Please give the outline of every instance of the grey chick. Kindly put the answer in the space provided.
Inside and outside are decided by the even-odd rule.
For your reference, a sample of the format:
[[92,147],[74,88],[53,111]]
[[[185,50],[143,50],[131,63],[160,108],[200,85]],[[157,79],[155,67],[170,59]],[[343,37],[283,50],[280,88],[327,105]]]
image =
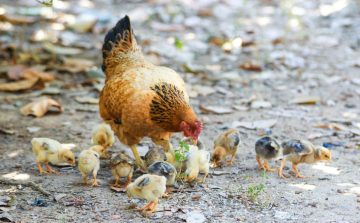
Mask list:
[[147,153],[145,155],[145,166],[148,167],[151,165],[156,162],[160,162],[167,161],[167,158],[165,154],[162,149],[155,147],[150,149],[149,149]]
[[289,161],[293,163],[292,166],[296,174],[296,178],[307,178],[307,176],[302,176],[297,169],[297,164],[303,163],[312,164],[322,160],[326,160],[332,162],[331,158],[331,154],[329,150],[321,146],[315,146],[310,142],[302,140],[286,140],[281,145],[283,149],[283,159],[281,165],[279,169],[278,174],[281,178],[285,178],[282,173],[283,167],[286,161]]
[[[148,174],[154,175],[163,176],[166,178],[166,185],[168,185],[169,186],[174,184],[176,175],[177,175],[177,172],[174,166],[167,162],[156,162],[149,166],[147,170]],[[167,192],[161,197],[166,197],[168,196],[168,192]]]
[[124,182],[126,186],[127,185],[130,184],[134,169],[135,161],[130,157],[124,153],[119,153],[111,158],[109,165],[112,174],[114,175],[115,179],[115,184],[110,185],[113,186],[118,187],[122,186],[118,183],[120,177],[127,177],[129,181]]
[[[199,151],[200,150],[205,150],[205,145],[203,141],[202,141],[200,137],[199,137],[197,141],[197,145],[196,145]],[[190,138],[186,138],[188,139],[184,140],[184,144],[185,142],[186,144],[195,146],[192,139]]]
[[[276,158],[280,155],[281,149],[281,147],[279,143],[274,139],[268,136],[266,136],[257,140],[255,144],[256,159],[259,165],[260,170],[261,169],[265,169],[268,171],[276,171],[276,169],[271,169],[268,164],[268,160]],[[265,166],[263,166],[260,160],[261,157],[262,159],[263,157]]]

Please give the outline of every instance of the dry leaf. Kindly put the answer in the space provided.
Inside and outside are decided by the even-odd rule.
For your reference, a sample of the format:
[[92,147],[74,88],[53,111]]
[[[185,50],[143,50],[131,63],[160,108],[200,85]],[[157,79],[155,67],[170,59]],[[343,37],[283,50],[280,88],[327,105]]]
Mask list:
[[312,139],[320,138],[324,136],[322,133],[313,133],[309,135],[308,134],[307,139],[311,140]]
[[76,73],[83,72],[87,70],[91,67],[95,65],[95,64],[93,61],[85,59],[73,58],[66,58],[62,61],[64,61],[64,64],[61,66],[57,67],[57,69],[63,71],[67,71],[71,73]]
[[217,114],[228,114],[233,113],[233,110],[231,108],[227,108],[215,106],[200,106],[200,109],[206,112],[211,112]]
[[21,79],[22,75],[22,72],[27,68],[23,65],[16,65],[11,67],[10,67],[7,73],[9,79],[12,80],[17,80]]
[[275,119],[271,119],[267,120],[259,120],[251,122],[244,122],[234,121],[232,124],[232,128],[243,127],[249,129],[264,129],[273,127],[277,122],[277,120]]
[[10,15],[0,14],[0,20],[4,20],[9,22],[15,25],[18,24],[31,24],[37,22],[39,19],[39,17],[30,16],[14,15]]
[[83,50],[78,48],[74,48],[58,46],[54,44],[47,42],[43,44],[44,49],[48,51],[49,52],[62,55],[75,55],[79,54],[83,52]]
[[289,101],[290,104],[315,104],[321,100],[320,96],[310,95],[308,96],[302,96],[296,97]]
[[338,130],[343,131],[348,131],[350,130],[346,127],[342,126],[338,124],[326,123],[328,124],[322,124],[314,126],[312,127],[317,128],[326,128]]
[[236,105],[232,105],[232,108],[238,111],[247,111],[250,109],[248,107],[244,106]]
[[14,130],[8,130],[0,128],[0,133],[5,134],[13,135],[14,134],[18,132]]
[[60,109],[61,112],[65,111],[64,110],[58,102],[50,98],[45,98],[35,101],[32,102],[26,105],[21,108],[21,112],[24,116],[33,115],[37,117],[42,117],[48,111],[51,106],[54,106]]
[[42,71],[40,71],[33,69],[28,69],[24,71],[22,77],[26,79],[31,79],[29,78],[37,77],[41,78],[44,82],[48,82],[53,81],[56,79],[52,74]]
[[255,102],[254,100],[251,104],[251,108],[253,109],[266,108],[271,108],[272,106],[272,104],[270,102],[266,101],[255,100]]
[[111,189],[117,192],[126,192],[126,187],[122,187],[118,188],[120,187],[115,187],[111,186]]
[[33,77],[33,78],[28,79],[15,82],[0,84],[0,91],[17,91],[24,90],[28,91],[35,90],[39,90],[45,88],[45,83],[41,78],[37,77]]
[[240,68],[247,70],[256,71],[261,71],[262,69],[260,66],[252,64],[253,63],[247,62],[242,64],[241,63]]
[[99,103],[99,99],[97,98],[95,98],[87,96],[77,96],[79,97],[75,97],[75,100],[80,103],[83,104],[97,104]]

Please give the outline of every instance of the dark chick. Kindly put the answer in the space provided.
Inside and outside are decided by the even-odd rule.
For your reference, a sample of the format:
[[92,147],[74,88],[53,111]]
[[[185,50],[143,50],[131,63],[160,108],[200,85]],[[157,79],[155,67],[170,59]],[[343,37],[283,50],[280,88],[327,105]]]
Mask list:
[[286,140],[281,145],[283,149],[283,159],[281,165],[279,169],[278,174],[281,178],[285,178],[282,173],[283,167],[286,161],[289,161],[293,163],[292,166],[296,173],[296,177],[301,178],[305,178],[308,176],[302,176],[297,169],[297,164],[303,163],[312,164],[322,160],[328,160],[331,164],[331,154],[329,150],[321,146],[315,146],[310,142],[302,140]]
[[160,162],[167,161],[167,158],[165,154],[162,149],[155,147],[150,149],[149,150],[145,156],[145,166],[148,167],[154,163],[156,162]]
[[[270,137],[266,136],[257,140],[255,144],[256,159],[259,165],[260,170],[261,169],[265,169],[268,171],[276,171],[276,169],[271,169],[268,164],[268,160],[276,158],[280,155],[281,149],[281,147],[279,143],[274,139]],[[259,158],[263,158],[265,166],[263,166]]]

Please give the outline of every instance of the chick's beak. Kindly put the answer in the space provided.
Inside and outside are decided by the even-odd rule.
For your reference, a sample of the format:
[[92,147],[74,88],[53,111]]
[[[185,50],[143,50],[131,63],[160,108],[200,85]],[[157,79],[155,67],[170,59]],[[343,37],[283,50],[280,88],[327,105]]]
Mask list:
[[75,161],[74,161],[70,164],[73,166],[75,166]]
[[327,162],[328,160],[331,164],[332,162],[331,158],[327,159]]
[[193,139],[192,140],[194,145],[196,146],[197,144],[197,140]]
[[128,196],[128,200],[131,200],[131,198],[132,197]]

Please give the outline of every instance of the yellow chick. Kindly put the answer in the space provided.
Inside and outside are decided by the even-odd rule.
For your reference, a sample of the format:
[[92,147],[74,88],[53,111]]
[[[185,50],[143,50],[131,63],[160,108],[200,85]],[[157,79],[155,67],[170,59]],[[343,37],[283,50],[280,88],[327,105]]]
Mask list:
[[124,153],[120,153],[112,157],[109,164],[110,169],[115,178],[115,183],[110,186],[120,187],[122,186],[118,183],[120,177],[127,177],[129,181],[124,182],[126,186],[127,185],[130,184],[134,169],[135,161],[130,157]]
[[297,169],[297,164],[303,163],[312,164],[322,160],[326,160],[332,162],[331,158],[331,154],[329,150],[321,146],[315,147],[311,142],[300,140],[286,140],[281,145],[283,149],[283,159],[280,167],[278,171],[278,175],[282,178],[285,178],[282,173],[285,162],[288,161],[293,162],[292,167],[296,173],[296,177],[301,178],[309,178],[306,176],[302,176]]
[[162,149],[156,147],[152,147],[154,148],[149,149],[145,156],[144,162],[146,167],[148,167],[154,163],[157,162],[167,161],[167,158],[165,154]]
[[[165,153],[166,157],[166,161],[176,168],[177,169],[181,168],[181,169],[185,170],[186,168],[186,161],[185,159],[182,163],[182,166],[180,162],[176,162],[175,155],[175,150],[179,150],[180,148],[181,147],[177,147],[174,151],[173,149],[171,143],[170,146],[171,144],[170,151],[166,152]],[[184,155],[186,159],[192,152],[194,152],[200,150],[204,150],[205,148],[205,146],[203,142],[199,136],[197,143],[197,145],[194,145],[192,139],[190,138],[183,139],[184,143],[188,144],[189,148],[189,151]]]
[[[59,173],[53,170],[49,167],[48,162],[52,163],[53,164],[64,163],[68,163],[72,165],[73,167],[75,164],[75,157],[73,153],[68,149],[64,149],[58,141],[47,138],[33,138],[31,141],[33,152],[36,156],[36,161],[39,168],[40,175],[42,173],[49,174],[53,173],[57,174]],[[46,166],[48,171],[43,170],[41,166],[40,162],[43,162],[45,166]]]
[[81,172],[84,179],[84,181],[80,183],[89,184],[87,180],[87,174],[92,172],[92,174],[94,181],[91,187],[95,187],[94,186],[98,187],[96,176],[97,176],[97,173],[100,168],[100,161],[99,159],[104,150],[102,146],[95,146],[87,150],[83,150],[80,154],[78,158],[78,168],[80,172]]
[[[205,182],[205,180],[209,172],[210,164],[209,165],[210,159],[210,153],[204,150],[193,151],[187,158],[186,163],[186,169],[185,174],[184,181],[192,181],[196,180],[196,182]],[[202,180],[199,180],[197,177],[200,171],[203,171],[205,175],[204,176]]]
[[[274,139],[268,136],[264,136],[266,137],[262,137],[256,141],[255,145],[256,159],[259,165],[260,170],[264,168],[268,171],[276,171],[276,169],[271,169],[268,164],[268,160],[279,157],[281,151],[281,147],[279,143]],[[263,166],[260,160],[260,157],[264,159],[265,166]]]
[[212,155],[212,158],[213,162],[211,166],[213,168],[217,167],[219,164],[220,160],[225,159],[228,155],[232,155],[230,161],[223,164],[221,165],[232,165],[233,161],[234,158],[237,153],[241,140],[239,131],[235,129],[231,129],[223,133],[218,134],[215,138],[214,141],[214,151]]
[[171,185],[174,183],[177,172],[174,166],[167,162],[156,162],[149,166],[147,170],[148,174],[156,175],[160,176],[164,176],[166,179],[166,185]]
[[103,157],[108,157],[108,154],[106,154],[106,150],[113,145],[115,139],[114,137],[114,133],[109,124],[104,124],[106,123],[99,125],[94,127],[92,131],[92,143],[95,145],[101,145],[105,150],[105,154],[104,152]]
[[[150,201],[150,203],[142,208],[138,209],[139,210],[145,210],[150,209],[151,214],[152,213],[156,211],[156,207],[158,203],[158,198],[161,197],[165,193],[166,189],[166,178],[163,176],[159,176],[155,175],[145,174],[136,179],[134,183],[129,184],[126,188],[126,192],[128,196],[129,200],[131,197],[140,198],[146,199],[146,200]],[[154,206],[151,208],[152,204]]]

